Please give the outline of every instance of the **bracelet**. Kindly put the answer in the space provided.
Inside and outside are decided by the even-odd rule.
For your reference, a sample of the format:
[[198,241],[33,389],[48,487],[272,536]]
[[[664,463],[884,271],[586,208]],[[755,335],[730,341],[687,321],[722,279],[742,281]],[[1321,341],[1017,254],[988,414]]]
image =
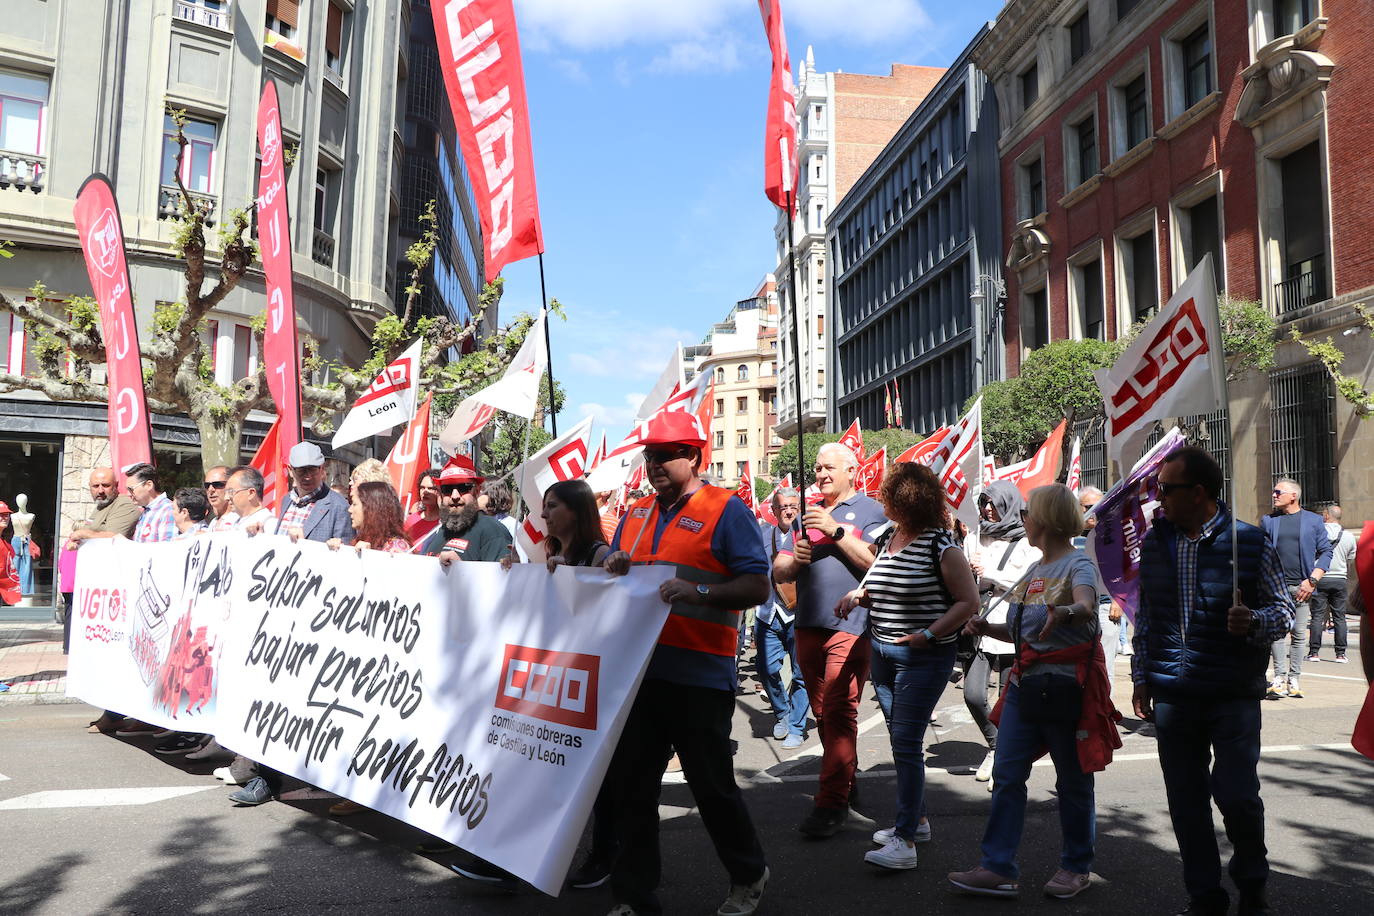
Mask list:
[[935,635],[928,627],[921,630],[918,635],[924,635],[929,643],[933,643],[937,640]]

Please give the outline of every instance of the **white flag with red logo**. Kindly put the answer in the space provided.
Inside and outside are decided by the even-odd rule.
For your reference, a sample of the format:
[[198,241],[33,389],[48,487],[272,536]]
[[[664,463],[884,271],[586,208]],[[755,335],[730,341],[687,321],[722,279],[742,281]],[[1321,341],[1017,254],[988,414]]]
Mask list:
[[942,441],[936,461],[945,453],[943,463],[931,466],[939,475],[952,514],[972,529],[978,522],[977,495],[981,490],[981,474],[984,454],[981,430],[981,396],[974,403],[967,414],[953,427],[945,438],[948,443],[947,454]]
[[335,448],[384,432],[401,423],[410,421],[416,413],[423,346],[423,339],[417,339],[411,346],[385,367],[368,388],[360,395],[334,435],[331,444]]
[[1068,470],[1065,483],[1068,488],[1076,492],[1082,487],[1081,437],[1075,435],[1072,446]]
[[[703,428],[709,430],[710,417],[709,410],[714,405],[708,402],[707,395],[713,386],[710,373],[699,373],[693,381],[685,386],[675,385],[664,402],[648,416],[638,421],[627,436],[607,454],[600,465],[588,479],[589,484],[596,493],[615,489],[621,485],[634,467],[642,450],[641,441],[654,417],[670,411],[684,411],[697,415],[699,420],[705,415]],[[703,449],[703,464],[710,450]]]
[[746,460],[744,472],[740,479],[736,494],[751,510],[757,511],[758,504],[755,497],[753,484],[752,461]]
[[1032,489],[1055,482],[1057,478],[1062,456],[1063,438],[1068,420],[1061,420],[1032,458],[998,469],[994,472],[993,479],[1014,483],[1025,498]]
[[607,437],[605,432],[603,431],[600,444],[590,464],[590,469],[595,470],[606,457],[608,449]]
[[854,485],[856,489],[874,499],[878,498],[885,475],[886,467],[886,451],[885,446],[880,448],[861,462],[856,473]]
[[838,441],[850,449],[857,461],[862,462],[865,457],[861,428],[856,418]]
[[1181,284],[1176,293],[1140,333],[1111,368],[1093,373],[1104,396],[1109,458],[1116,460],[1124,472],[1139,455],[1144,441],[1156,421],[1174,417],[1207,413],[1227,406],[1226,369],[1211,257],[1209,253]]
[[945,443],[950,431],[950,427],[942,427],[928,437],[905,450],[895,459],[895,463],[920,463],[934,468],[937,461],[943,464],[942,452],[948,452]]
[[529,328],[522,345],[500,380],[470,396],[460,403],[439,437],[440,444],[448,453],[455,453],[460,445],[480,432],[498,409],[529,420],[536,411],[541,383],[548,361],[544,330],[546,312],[542,310]]
[[404,513],[408,515],[419,509],[419,498],[418,487],[420,476],[429,466],[429,430],[432,400],[432,395],[428,395],[388,455],[385,463],[401,502]]
[[557,482],[582,478],[588,468],[592,417],[587,417],[575,427],[543,448],[514,470],[513,475],[529,513],[517,528],[516,541],[533,563],[545,559],[543,543],[548,534],[542,514],[543,496],[548,487]]

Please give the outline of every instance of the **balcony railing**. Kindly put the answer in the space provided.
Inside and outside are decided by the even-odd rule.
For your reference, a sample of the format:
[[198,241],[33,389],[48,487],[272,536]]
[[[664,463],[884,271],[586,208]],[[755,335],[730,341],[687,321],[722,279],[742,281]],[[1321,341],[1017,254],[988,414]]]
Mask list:
[[[184,203],[180,190],[173,186],[164,186],[159,189],[158,212],[158,219],[167,219],[182,216]],[[215,225],[215,213],[217,206],[217,199],[212,195],[191,191],[189,193],[194,209],[202,215],[207,226]]]
[[0,149],[0,189],[29,190],[37,194],[45,187],[46,158],[37,155],[18,153]]
[[230,30],[229,2],[224,3],[222,9],[214,9],[189,0],[174,0],[174,16],[179,19],[226,31]]
[[312,259],[317,263],[330,268],[334,267],[335,241],[334,237],[316,228],[313,235],[312,250]]
[[1288,268],[1290,276],[1275,284],[1274,291],[1276,312],[1281,315],[1301,309],[1328,298],[1325,270],[1325,255],[1322,254]]

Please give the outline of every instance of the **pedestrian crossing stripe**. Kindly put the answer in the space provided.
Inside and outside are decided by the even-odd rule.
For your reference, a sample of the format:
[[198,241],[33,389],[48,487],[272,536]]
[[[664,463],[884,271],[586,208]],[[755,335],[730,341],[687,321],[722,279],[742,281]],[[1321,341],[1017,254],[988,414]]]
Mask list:
[[0,811],[94,807],[133,806],[150,804],[209,790],[217,786],[194,786],[52,790],[36,792],[0,801]]

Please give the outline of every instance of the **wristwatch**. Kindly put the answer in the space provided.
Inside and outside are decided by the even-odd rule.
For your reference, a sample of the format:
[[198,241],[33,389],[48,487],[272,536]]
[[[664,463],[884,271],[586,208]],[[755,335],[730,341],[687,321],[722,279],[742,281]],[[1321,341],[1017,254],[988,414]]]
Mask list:
[[929,628],[925,628],[918,632],[920,635],[924,635],[928,642],[932,644],[936,641],[936,637]]
[[696,591],[698,595],[704,598],[709,597],[710,593],[709,585],[704,584],[696,584]]
[[843,526],[839,526],[832,532],[831,536],[833,540],[838,541],[843,539],[845,535],[845,530]]

